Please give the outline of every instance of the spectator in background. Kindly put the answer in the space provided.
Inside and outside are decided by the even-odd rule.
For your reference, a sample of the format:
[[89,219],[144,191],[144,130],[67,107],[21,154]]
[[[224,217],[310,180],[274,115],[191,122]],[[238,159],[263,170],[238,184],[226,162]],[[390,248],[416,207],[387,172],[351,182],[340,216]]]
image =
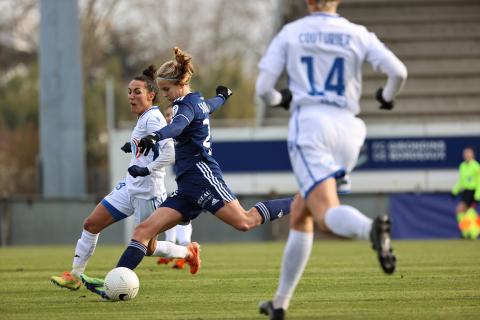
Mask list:
[[463,151],[463,156],[464,160],[459,167],[459,178],[457,182],[453,187],[451,191],[452,197],[454,198],[460,195],[460,201],[456,208],[456,215],[459,226],[462,232],[462,236],[466,238],[470,237],[477,238],[478,234],[471,234],[470,230],[473,225],[476,224],[476,218],[477,214],[474,208],[475,208],[476,201],[480,201],[480,165],[475,159],[475,153],[473,147],[466,147]]

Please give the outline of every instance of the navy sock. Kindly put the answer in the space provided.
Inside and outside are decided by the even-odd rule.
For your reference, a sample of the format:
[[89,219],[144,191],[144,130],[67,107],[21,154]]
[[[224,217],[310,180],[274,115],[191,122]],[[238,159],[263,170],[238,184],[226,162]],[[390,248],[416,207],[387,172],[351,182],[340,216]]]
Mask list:
[[133,239],[132,239],[130,243],[120,258],[118,262],[116,267],[125,267],[134,270],[143,259],[147,251],[147,247],[141,243]]
[[254,207],[258,210],[263,219],[262,224],[267,221],[272,221],[281,218],[281,217],[290,213],[290,207],[293,200],[293,196],[289,198],[277,199],[258,202]]

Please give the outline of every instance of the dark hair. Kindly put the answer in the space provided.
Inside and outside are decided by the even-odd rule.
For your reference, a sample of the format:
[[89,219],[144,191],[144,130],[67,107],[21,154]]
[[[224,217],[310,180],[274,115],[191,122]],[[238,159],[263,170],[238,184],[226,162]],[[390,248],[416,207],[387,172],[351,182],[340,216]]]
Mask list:
[[155,94],[153,101],[153,102],[157,102],[157,99],[159,90],[158,86],[155,81],[157,69],[155,65],[150,65],[143,71],[141,75],[134,77],[134,80],[142,81],[145,82],[148,92],[154,92]]

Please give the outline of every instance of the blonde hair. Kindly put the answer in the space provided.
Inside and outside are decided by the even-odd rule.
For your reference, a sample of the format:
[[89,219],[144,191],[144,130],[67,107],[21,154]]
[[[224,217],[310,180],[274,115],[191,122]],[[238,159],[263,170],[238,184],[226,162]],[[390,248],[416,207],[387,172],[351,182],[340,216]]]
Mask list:
[[173,47],[173,51],[176,59],[168,61],[161,65],[156,74],[158,80],[168,80],[175,81],[175,84],[180,85],[185,85],[189,83],[194,72],[193,64],[191,62],[192,56],[184,51],[177,47]]

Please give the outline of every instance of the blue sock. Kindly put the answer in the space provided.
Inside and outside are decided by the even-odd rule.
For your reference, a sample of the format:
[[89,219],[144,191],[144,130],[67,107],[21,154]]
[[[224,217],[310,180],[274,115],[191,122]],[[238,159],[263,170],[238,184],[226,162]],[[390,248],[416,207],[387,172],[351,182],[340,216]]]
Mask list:
[[267,221],[272,221],[281,218],[281,217],[290,213],[290,207],[293,200],[293,196],[289,198],[277,199],[258,202],[254,207],[258,210],[263,219],[262,224]]
[[118,262],[116,267],[125,267],[134,270],[143,259],[147,251],[147,247],[141,243],[133,239],[132,239],[130,243],[120,258]]

